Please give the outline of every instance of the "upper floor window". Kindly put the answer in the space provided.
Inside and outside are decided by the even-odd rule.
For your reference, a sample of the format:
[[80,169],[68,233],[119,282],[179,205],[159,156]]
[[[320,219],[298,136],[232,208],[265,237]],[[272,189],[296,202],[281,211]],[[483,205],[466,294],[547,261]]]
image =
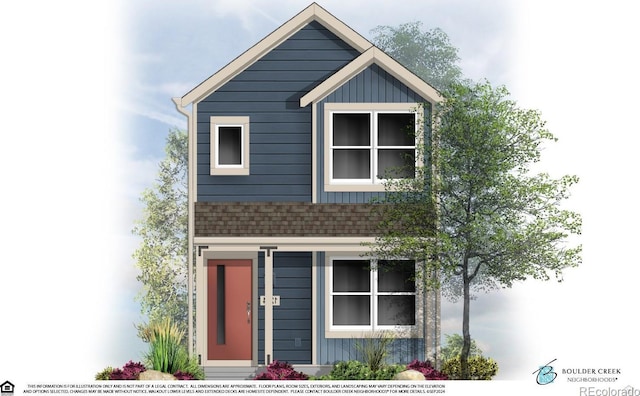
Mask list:
[[210,150],[210,175],[249,175],[249,117],[237,116],[230,117],[212,116],[210,120],[211,125],[210,136],[211,145]]
[[389,179],[414,177],[417,163],[416,152],[418,141],[419,121],[421,117],[420,110],[417,104],[357,104],[327,103],[325,107],[325,191],[384,191],[383,181]]

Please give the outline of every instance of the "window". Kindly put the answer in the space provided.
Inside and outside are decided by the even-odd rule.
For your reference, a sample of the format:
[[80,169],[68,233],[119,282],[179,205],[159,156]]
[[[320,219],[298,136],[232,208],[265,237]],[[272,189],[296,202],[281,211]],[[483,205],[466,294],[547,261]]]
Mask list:
[[211,128],[210,139],[211,143],[210,170],[210,175],[249,175],[249,117],[217,117],[211,117]]
[[329,324],[330,330],[345,331],[371,331],[391,329],[409,329],[416,326],[416,307],[415,262],[411,260],[380,261],[349,258],[332,258],[330,262],[329,279]]
[[417,137],[418,123],[420,118],[418,104],[342,104],[330,103],[325,105],[325,191],[383,191],[382,181],[391,178],[415,178]]

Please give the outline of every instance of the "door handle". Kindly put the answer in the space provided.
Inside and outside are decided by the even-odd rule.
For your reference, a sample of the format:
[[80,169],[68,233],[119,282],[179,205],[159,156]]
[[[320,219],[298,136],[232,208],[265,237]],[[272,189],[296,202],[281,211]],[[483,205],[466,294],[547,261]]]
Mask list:
[[249,302],[246,303],[247,311],[247,323],[250,323],[251,315],[251,303]]

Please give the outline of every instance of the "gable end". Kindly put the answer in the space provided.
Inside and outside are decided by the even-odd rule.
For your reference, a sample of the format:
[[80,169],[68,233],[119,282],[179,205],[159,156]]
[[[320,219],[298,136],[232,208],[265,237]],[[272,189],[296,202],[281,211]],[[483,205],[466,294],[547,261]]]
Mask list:
[[361,52],[372,46],[370,42],[317,4],[313,2],[311,5],[270,34],[251,48],[239,56],[213,75],[194,88],[180,99],[181,107],[198,102],[212,93],[263,57],[311,22],[317,21],[353,48]]

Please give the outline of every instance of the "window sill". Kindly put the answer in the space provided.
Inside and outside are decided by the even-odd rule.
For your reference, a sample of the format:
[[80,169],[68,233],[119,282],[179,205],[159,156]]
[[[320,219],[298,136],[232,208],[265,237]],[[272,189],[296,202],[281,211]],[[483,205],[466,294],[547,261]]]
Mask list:
[[324,191],[329,192],[385,192],[385,184],[324,184]]
[[210,176],[246,176],[250,175],[249,168],[210,168]]
[[375,338],[379,337],[381,332],[386,332],[396,338],[414,338],[419,339],[423,338],[423,334],[417,326],[412,327],[390,328],[382,328],[375,330],[332,330],[326,329],[324,335],[326,339],[335,338]]
[[[324,192],[375,192],[398,191],[402,191],[399,186],[387,185],[382,183],[378,184],[328,184],[324,183]],[[409,191],[410,187],[403,190]]]

